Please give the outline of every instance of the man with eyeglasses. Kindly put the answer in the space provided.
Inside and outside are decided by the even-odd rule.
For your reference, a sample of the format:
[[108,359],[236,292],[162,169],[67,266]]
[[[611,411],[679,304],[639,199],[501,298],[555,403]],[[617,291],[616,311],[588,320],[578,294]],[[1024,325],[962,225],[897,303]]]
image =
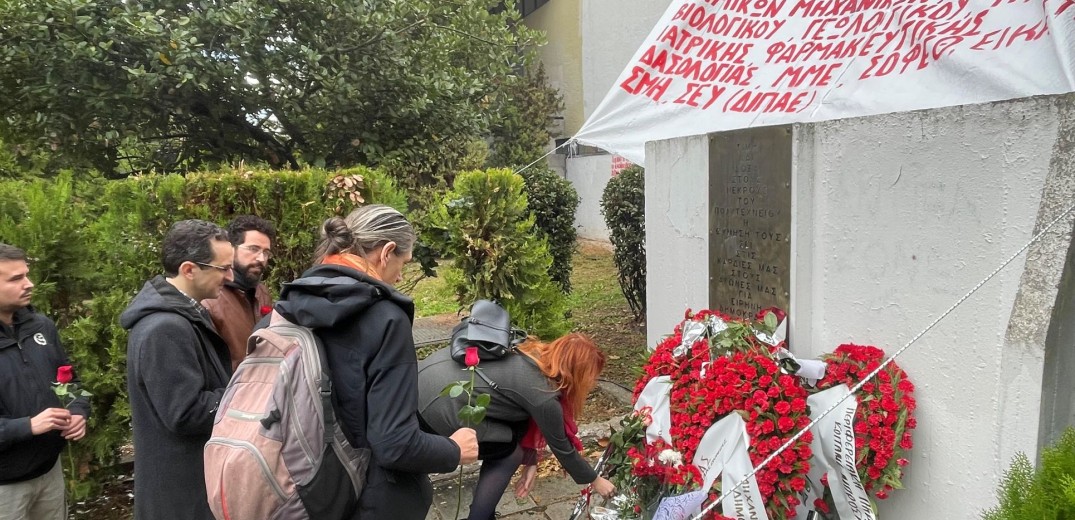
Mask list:
[[276,230],[270,222],[253,215],[242,215],[233,219],[227,228],[230,241],[235,247],[233,266],[233,280],[226,282],[218,298],[205,299],[201,302],[208,310],[219,333],[228,344],[231,356],[231,366],[233,371],[246,355],[247,341],[257,322],[271,311],[272,299],[268,289],[261,281],[267,270],[276,236]]
[[215,224],[199,220],[185,220],[174,224],[166,234],[161,249],[164,274],[147,281],[120,317],[120,324],[129,331],[127,350],[127,385],[131,410],[135,454],[134,513],[135,520],[211,520],[213,516],[208,506],[204,480],[203,447],[211,435],[215,414],[232,371],[228,346],[216,330],[208,313],[199,302],[204,299],[218,297],[225,283],[232,280],[234,249],[225,231]]

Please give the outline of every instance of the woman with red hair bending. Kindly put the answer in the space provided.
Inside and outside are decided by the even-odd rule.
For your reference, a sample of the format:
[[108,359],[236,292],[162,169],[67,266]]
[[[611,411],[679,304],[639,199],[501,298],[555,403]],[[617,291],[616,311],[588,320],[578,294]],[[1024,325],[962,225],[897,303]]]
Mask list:
[[[616,491],[612,483],[597,474],[579,452],[583,448],[577,437],[575,413],[581,410],[606,361],[606,356],[586,335],[571,333],[546,344],[531,337],[518,348],[519,352],[500,359],[483,361],[477,366],[481,376],[475,378],[474,395],[491,394],[484,421],[475,426],[479,443],[479,459],[483,461],[470,510],[469,520],[492,520],[495,515],[495,508],[517,468],[525,463],[526,468],[516,485],[516,497],[525,497],[532,487],[536,473],[537,452],[546,445],[577,484],[593,484],[594,491],[608,498]],[[445,347],[419,363],[419,411],[423,428],[445,436],[463,426],[457,412],[467,404],[466,393],[454,398],[440,394],[447,385],[467,378],[463,365],[453,360]]]

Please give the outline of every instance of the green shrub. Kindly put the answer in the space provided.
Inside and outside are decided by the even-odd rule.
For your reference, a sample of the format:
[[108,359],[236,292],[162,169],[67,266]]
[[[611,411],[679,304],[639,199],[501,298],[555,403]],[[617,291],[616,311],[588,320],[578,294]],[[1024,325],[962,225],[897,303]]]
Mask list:
[[492,98],[493,121],[489,132],[490,136],[489,166],[518,168],[540,159],[549,147],[550,138],[555,137],[549,127],[553,116],[563,109],[562,97],[556,89],[550,86],[543,64],[529,65],[521,74],[496,78],[497,92]]
[[1017,454],[997,491],[998,506],[983,513],[983,520],[1066,520],[1075,519],[1075,429],[1069,427],[1056,443],[1043,451],[1039,468],[1035,470],[1024,453]]
[[607,183],[600,202],[602,215],[610,232],[610,239],[615,248],[614,261],[618,271],[618,279],[624,295],[636,319],[640,321],[646,316],[646,261],[645,238],[645,199],[644,170],[637,165],[625,169]]
[[576,247],[577,232],[575,226],[575,214],[580,200],[574,187],[570,182],[544,167],[533,167],[522,172],[530,213],[534,216],[537,229],[546,240],[552,259],[549,276],[560,288],[566,294],[571,292],[572,261]]
[[542,338],[553,338],[567,331],[568,327],[565,317],[566,299],[548,276],[551,259],[545,241],[534,232],[534,217],[529,214],[522,178],[508,170],[494,170],[463,172],[456,177],[454,187],[430,216],[430,236],[434,237],[441,251],[454,258],[454,267],[444,269],[447,282],[454,285],[458,301],[463,305],[470,305],[475,299],[493,299],[499,301],[511,314],[513,323]]
[[[264,282],[274,292],[282,282],[294,279],[310,266],[320,224],[335,211],[349,212],[359,200],[405,206],[405,197],[385,173],[360,167],[337,173],[315,170],[277,172],[245,169],[163,176],[144,176],[115,181],[96,179],[73,181],[68,174],[53,180],[0,180],[0,240],[25,249],[31,260],[31,278],[36,284],[34,306],[57,322],[64,345],[91,398],[93,410],[86,439],[72,444],[78,467],[90,472],[76,489],[85,496],[116,462],[117,448],[130,440],[130,412],[126,394],[126,332],[118,325],[118,316],[147,279],[160,272],[159,244],[166,230],[175,221],[198,217],[225,225],[235,214],[254,213],[274,222],[279,232],[271,268]],[[337,178],[362,178],[340,188]]]

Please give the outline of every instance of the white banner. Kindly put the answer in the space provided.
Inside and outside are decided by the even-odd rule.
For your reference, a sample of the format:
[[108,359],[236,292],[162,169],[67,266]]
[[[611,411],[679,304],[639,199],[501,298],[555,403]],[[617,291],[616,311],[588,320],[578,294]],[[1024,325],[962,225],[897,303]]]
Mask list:
[[[811,444],[813,455],[807,492],[798,510],[800,516],[806,519],[806,511],[812,509],[814,499],[819,497],[823,488],[820,483],[821,476],[827,472],[829,486],[839,517],[843,520],[876,520],[870,500],[860,481],[856,466],[855,434],[853,428],[857,405],[857,398],[849,397],[812,429],[813,437]],[[812,395],[808,399],[812,420],[831,407],[850,392],[847,385],[842,384]]]
[[[722,490],[731,490],[755,469],[748,455],[749,439],[744,421],[738,413],[730,413],[710,427],[701,439],[692,462],[701,471],[703,478],[703,490],[707,492],[719,474],[722,478]],[[722,514],[727,517],[744,520],[768,520],[755,476],[752,476],[736,489],[722,503]]]
[[576,135],[577,141],[619,154],[636,163],[644,164],[644,142],[739,128],[824,120],[992,101],[1075,91],[1075,0],[674,0],[599,106]]
[[651,443],[659,438],[664,440],[669,445],[673,444],[670,432],[671,423],[670,414],[670,393],[672,385],[669,376],[659,376],[650,380],[639,395],[634,406],[634,410],[639,410],[647,406],[651,408],[652,423],[647,428],[646,434],[647,442]]

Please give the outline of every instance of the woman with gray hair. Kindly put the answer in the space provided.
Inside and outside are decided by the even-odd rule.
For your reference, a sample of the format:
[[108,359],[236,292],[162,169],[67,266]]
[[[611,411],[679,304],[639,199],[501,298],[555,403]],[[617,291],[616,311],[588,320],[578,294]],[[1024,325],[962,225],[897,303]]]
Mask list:
[[414,302],[393,287],[401,278],[402,268],[411,258],[416,237],[413,228],[403,215],[386,205],[368,205],[355,210],[345,218],[333,217],[322,225],[322,239],[316,250],[316,265],[293,282],[285,284],[275,310],[290,321],[311,328],[323,343],[334,389],[333,399],[337,416],[350,444],[371,449],[372,455],[365,488],[350,518],[424,519],[432,502],[432,487],[426,474],[452,471],[457,465],[471,463],[477,459],[477,441],[473,429],[463,428],[447,437],[421,432],[417,416],[417,361],[412,335]]

